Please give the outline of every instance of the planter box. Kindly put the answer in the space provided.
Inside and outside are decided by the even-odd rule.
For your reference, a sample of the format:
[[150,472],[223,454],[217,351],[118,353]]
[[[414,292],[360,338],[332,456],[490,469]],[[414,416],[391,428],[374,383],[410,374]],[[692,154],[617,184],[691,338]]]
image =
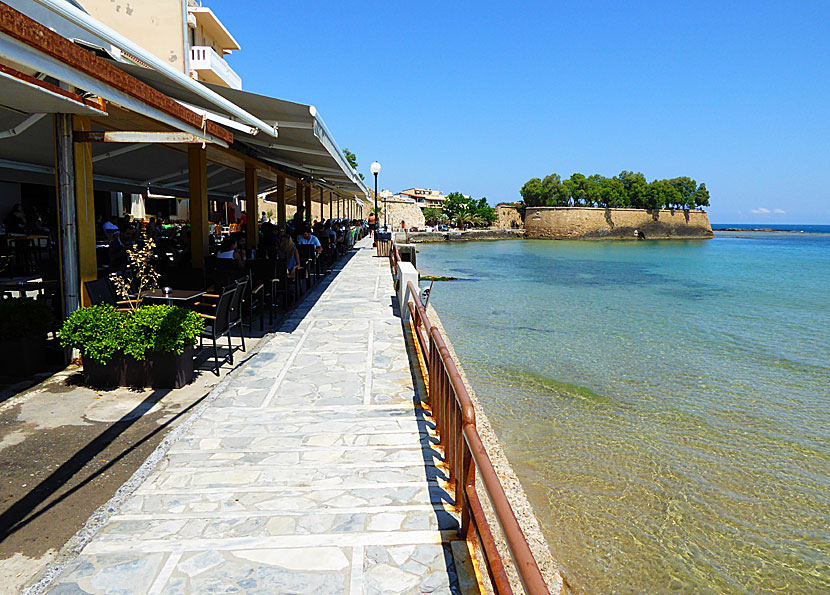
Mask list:
[[45,337],[22,337],[20,338],[8,339],[0,341],[0,376],[23,377],[29,377],[46,367],[46,342]]
[[187,347],[181,355],[168,352],[152,352],[147,355],[147,378],[145,386],[150,386],[154,388],[180,388],[192,382],[194,374],[194,347]]
[[194,373],[194,347],[187,347],[181,355],[168,352],[149,352],[145,361],[140,361],[128,355],[116,353],[105,365],[91,358],[84,356],[83,367],[85,382],[90,386],[99,388],[121,386],[164,388],[180,388],[192,382]]

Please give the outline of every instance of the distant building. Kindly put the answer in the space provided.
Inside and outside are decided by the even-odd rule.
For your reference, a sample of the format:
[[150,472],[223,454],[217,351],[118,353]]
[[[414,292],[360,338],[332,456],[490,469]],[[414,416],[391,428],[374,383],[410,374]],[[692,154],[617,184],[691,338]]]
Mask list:
[[411,188],[397,193],[400,195],[414,200],[417,205],[422,209],[431,207],[441,209],[446,196],[441,194],[439,190],[426,189],[422,188]]

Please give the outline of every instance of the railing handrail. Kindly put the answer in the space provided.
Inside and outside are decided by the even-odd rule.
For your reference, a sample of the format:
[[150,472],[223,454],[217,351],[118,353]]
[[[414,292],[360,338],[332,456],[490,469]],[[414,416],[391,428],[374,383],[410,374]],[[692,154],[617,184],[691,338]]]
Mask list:
[[[461,433],[467,445],[475,469],[480,474],[484,489],[490,502],[525,591],[532,595],[540,595],[549,593],[547,586],[490,458],[477,430],[474,405],[464,384],[457,366],[438,328],[432,325],[412,281],[407,286],[412,299],[407,305],[413,320],[420,348],[425,358],[433,347],[438,353],[440,362],[452,387],[456,406],[461,413]],[[456,478],[456,481],[463,481],[466,497],[478,501],[475,492],[475,473],[469,473],[468,477]],[[427,338],[421,333],[421,325],[426,330]],[[437,370],[430,370],[428,365],[428,374],[436,374]],[[463,503],[456,498],[456,505],[461,507]],[[484,529],[489,532],[485,518]],[[462,520],[466,516],[462,510]],[[509,583],[505,590],[509,592]],[[488,535],[490,541],[493,535]]]

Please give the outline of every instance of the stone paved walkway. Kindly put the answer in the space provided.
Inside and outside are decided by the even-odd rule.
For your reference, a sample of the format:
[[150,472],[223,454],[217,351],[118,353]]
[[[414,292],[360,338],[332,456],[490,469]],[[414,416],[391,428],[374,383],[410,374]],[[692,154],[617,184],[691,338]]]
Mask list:
[[49,587],[48,593],[379,593],[460,592],[450,542],[456,538],[457,520],[445,507],[452,499],[443,488],[443,475],[431,423],[417,404],[400,320],[396,313],[387,258],[376,258],[366,238],[337,275],[314,290],[268,343],[233,378],[228,386],[171,449],[153,472]]

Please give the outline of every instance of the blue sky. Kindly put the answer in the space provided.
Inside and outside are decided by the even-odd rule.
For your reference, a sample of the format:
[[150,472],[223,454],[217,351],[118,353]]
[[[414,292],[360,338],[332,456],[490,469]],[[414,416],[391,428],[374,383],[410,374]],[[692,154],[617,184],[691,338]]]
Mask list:
[[339,145],[355,152],[368,182],[370,162],[381,161],[380,186],[395,191],[417,185],[487,197],[491,203],[518,199],[524,181],[554,172],[614,175],[624,169],[641,171],[650,179],[687,175],[707,184],[712,198],[712,222],[830,223],[830,78],[830,2],[618,2],[296,2],[205,0],[240,42],[242,49],[227,60],[242,77],[244,89],[317,106]]

